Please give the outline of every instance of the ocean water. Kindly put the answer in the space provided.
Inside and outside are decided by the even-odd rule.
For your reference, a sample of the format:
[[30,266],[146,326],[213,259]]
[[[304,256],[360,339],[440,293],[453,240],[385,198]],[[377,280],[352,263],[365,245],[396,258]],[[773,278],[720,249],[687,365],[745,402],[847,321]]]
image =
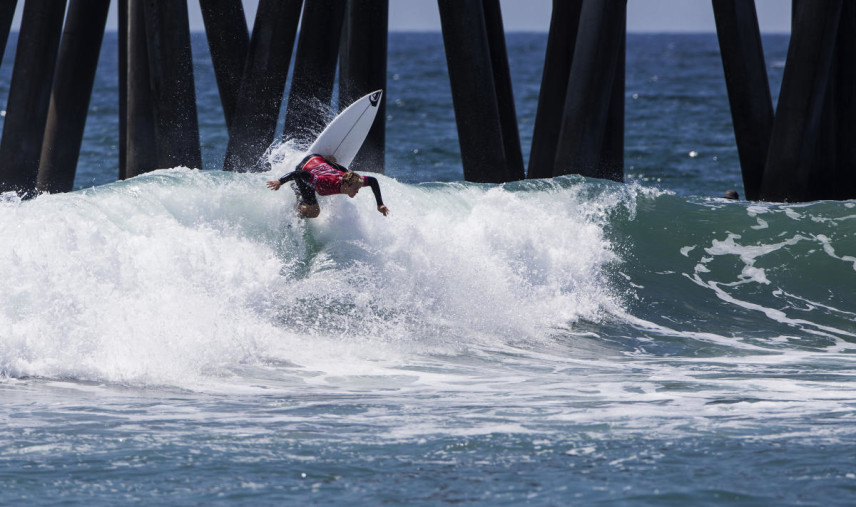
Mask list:
[[[719,199],[728,187],[743,193],[715,35],[636,35],[628,38],[626,184],[570,176],[497,185],[464,183],[440,34],[392,34],[390,40],[387,168],[379,178],[390,217],[375,212],[371,195],[322,199],[320,219],[297,220],[291,191],[270,192],[263,182],[289,170],[302,151],[288,142],[274,147],[272,173],[242,174],[220,172],[226,135],[203,35],[195,36],[196,80],[205,171],[173,167],[117,183],[115,35],[107,35],[74,192],[21,201],[7,193],[0,201],[0,504],[255,504],[760,505],[853,505],[856,487],[856,201],[773,204]],[[509,34],[508,43],[524,152],[528,154],[546,38],[543,34]],[[773,95],[777,96],[788,37],[768,36],[764,40]],[[0,98],[7,94],[13,41],[0,69]]]

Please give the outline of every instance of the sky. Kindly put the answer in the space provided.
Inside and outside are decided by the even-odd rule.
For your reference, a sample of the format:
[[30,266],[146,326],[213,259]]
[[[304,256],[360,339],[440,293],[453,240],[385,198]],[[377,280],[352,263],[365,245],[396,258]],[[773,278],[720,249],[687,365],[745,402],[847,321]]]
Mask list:
[[[628,0],[628,32],[715,32],[715,27],[711,0]],[[436,0],[390,0],[389,31],[440,31],[440,21]],[[549,29],[552,0],[501,0],[503,19],[506,31],[516,31],[545,32]],[[784,0],[755,0],[761,31],[765,33],[790,33],[791,2]],[[200,32],[204,29],[197,0],[188,0],[191,30]],[[259,0],[243,0],[246,15],[251,26]],[[117,30],[116,1],[111,6],[107,30]],[[19,0],[12,29],[20,27],[20,17],[25,0]]]
[[[716,32],[711,0],[628,0],[627,31],[636,32]],[[501,0],[503,20],[506,31],[548,31],[552,6],[552,0]],[[439,30],[440,23],[436,0],[390,0],[390,30]],[[768,33],[790,33],[791,3],[786,0],[755,0],[761,31]]]

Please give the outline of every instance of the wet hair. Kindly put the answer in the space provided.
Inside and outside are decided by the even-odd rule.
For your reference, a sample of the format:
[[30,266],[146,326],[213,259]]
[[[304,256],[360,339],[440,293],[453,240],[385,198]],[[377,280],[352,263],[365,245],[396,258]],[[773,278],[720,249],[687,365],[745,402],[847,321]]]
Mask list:
[[362,177],[356,173],[352,171],[346,171],[342,178],[342,183],[351,186],[355,186],[358,182],[362,183]]

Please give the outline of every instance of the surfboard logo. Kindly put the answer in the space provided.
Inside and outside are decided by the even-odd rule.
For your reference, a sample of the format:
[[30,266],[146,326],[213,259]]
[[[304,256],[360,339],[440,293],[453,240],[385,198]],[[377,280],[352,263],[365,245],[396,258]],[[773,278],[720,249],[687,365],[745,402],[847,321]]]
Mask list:
[[382,92],[383,91],[379,90],[373,93],[372,93],[369,99],[372,107],[377,106],[382,94]]

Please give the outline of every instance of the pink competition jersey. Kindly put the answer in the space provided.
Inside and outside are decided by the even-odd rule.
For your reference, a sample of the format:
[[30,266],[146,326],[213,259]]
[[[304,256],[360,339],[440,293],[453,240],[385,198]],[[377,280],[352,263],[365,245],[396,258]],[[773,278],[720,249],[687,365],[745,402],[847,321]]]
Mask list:
[[[320,156],[314,156],[305,163],[302,169],[311,174],[310,184],[319,195],[324,196],[332,195],[340,193],[340,188],[344,172],[329,164]],[[366,177],[363,176],[364,184],[367,184]]]
[[302,169],[311,174],[310,184],[319,195],[324,196],[332,195],[340,193],[340,189],[342,178],[344,173],[324,161],[323,157],[317,156],[308,160]]

